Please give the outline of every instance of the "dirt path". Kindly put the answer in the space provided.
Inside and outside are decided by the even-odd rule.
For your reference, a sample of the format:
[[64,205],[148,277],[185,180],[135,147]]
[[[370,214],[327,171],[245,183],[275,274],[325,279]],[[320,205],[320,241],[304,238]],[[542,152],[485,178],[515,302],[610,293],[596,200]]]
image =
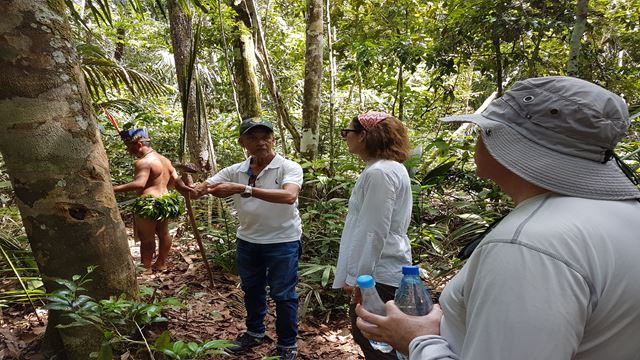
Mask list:
[[[214,270],[215,289],[210,289],[207,274],[196,250],[181,240],[175,243],[170,256],[171,268],[167,271],[149,276],[138,276],[139,285],[154,289],[156,296],[175,297],[186,306],[177,310],[167,309],[164,315],[169,319],[168,326],[173,341],[203,341],[217,339],[233,339],[244,331],[244,307],[238,277]],[[320,359],[351,360],[363,359],[359,353],[359,348],[353,343],[348,327],[346,315],[342,319],[332,320],[326,324],[310,316],[300,321],[298,346],[300,354],[299,359]],[[31,309],[10,308],[0,311],[0,359],[23,359],[36,360],[45,359],[34,352],[44,332],[45,324],[39,324]],[[269,354],[275,346],[275,328],[274,307],[271,303],[266,319],[267,329],[267,341],[249,353],[233,357],[217,357],[231,359],[261,359]],[[136,244],[130,243],[135,262],[139,265],[139,249]],[[39,313],[46,320],[46,311],[39,309]]]

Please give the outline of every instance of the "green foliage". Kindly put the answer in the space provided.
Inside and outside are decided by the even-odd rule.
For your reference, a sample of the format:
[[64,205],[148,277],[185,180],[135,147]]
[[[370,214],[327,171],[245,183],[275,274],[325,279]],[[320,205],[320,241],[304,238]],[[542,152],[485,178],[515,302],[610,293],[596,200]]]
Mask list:
[[155,341],[153,347],[156,350],[161,352],[172,359],[188,359],[209,358],[215,355],[229,355],[224,349],[234,345],[225,340],[212,340],[200,343],[194,342],[185,342],[181,341],[171,342],[169,331],[164,331]]
[[[433,280],[445,279],[461,265],[456,256],[460,248],[513,205],[494,185],[474,175],[472,136],[452,137],[452,127],[436,121],[444,114],[473,112],[496,89],[526,77],[565,74],[570,35],[574,25],[575,1],[533,1],[475,0],[421,1],[345,0],[330,3],[336,65],[334,104],[336,125],[330,135],[328,106],[322,109],[320,135],[320,159],[302,163],[306,181],[299,201],[304,230],[304,252],[300,268],[301,312],[332,311],[345,302],[340,293],[328,289],[338,252],[339,242],[351,190],[363,166],[339,140],[330,149],[329,137],[338,138],[338,124],[367,109],[391,112],[402,118],[410,129],[413,147],[422,148],[422,154],[406,164],[413,176],[414,207],[409,232],[415,258],[429,273]],[[154,149],[171,159],[178,160],[182,118],[170,48],[168,24],[159,1],[145,3],[134,0],[111,4],[103,0],[87,1],[91,15],[81,19],[77,5],[73,17],[82,22],[74,30],[76,43],[93,45],[79,48],[82,59],[97,66],[84,72],[98,104],[113,110],[120,122],[150,128]],[[601,84],[624,96],[632,110],[640,107],[640,17],[638,0],[615,1],[591,0],[587,27],[582,44],[579,76]],[[244,153],[237,143],[237,117],[228,65],[233,60],[227,50],[236,13],[224,1],[194,0],[192,9],[202,24],[197,42],[199,84],[220,169],[244,159]],[[271,64],[284,103],[288,106],[294,127],[301,127],[304,68],[304,0],[258,3]],[[235,220],[230,210],[220,206],[212,225],[203,227],[210,258],[225,271],[235,272]],[[106,119],[100,115],[114,183],[127,182],[133,168],[125,151]],[[627,139],[617,150],[636,171],[640,165],[637,117]],[[263,116],[278,123],[274,103],[263,85]],[[122,59],[114,62],[116,43],[125,46]],[[292,140],[285,131],[283,139],[277,131],[279,149]],[[323,81],[323,99],[329,99],[329,81]],[[153,89],[164,88],[167,83],[173,90],[161,95]],[[329,69],[325,66],[325,78],[329,79]],[[187,0],[178,1],[186,9]]]
[[156,220],[173,219],[179,217],[183,212],[183,205],[181,196],[176,192],[171,192],[158,197],[155,197],[148,195],[138,197],[132,207],[134,213],[147,218]]
[[39,275],[37,265],[28,244],[22,223],[15,207],[0,207],[0,275],[0,307],[10,306],[14,304],[30,304],[34,309],[41,304],[46,296],[42,280]]
[[[144,344],[149,352],[151,350],[142,330],[147,326],[168,321],[162,315],[162,306],[179,307],[183,306],[174,298],[152,299],[148,304],[129,299],[122,296],[98,301],[82,293],[87,291],[84,285],[93,280],[88,276],[95,270],[95,267],[89,267],[84,275],[75,275],[70,279],[55,279],[63,288],[53,292],[48,299],[47,309],[61,312],[67,322],[59,325],[59,328],[86,326],[93,327],[102,333],[104,340],[99,350],[91,355],[100,359],[107,359],[112,354],[114,349],[123,350],[130,347],[140,350]],[[138,340],[139,335],[143,340]],[[143,291],[143,295],[149,291]]]
[[[101,331],[104,337],[104,341],[98,351],[92,354],[92,358],[105,359],[112,359],[114,350],[138,352],[145,348],[150,352],[160,352],[172,359],[186,359],[207,358],[213,355],[227,355],[224,349],[232,345],[227,340],[212,340],[201,343],[177,341],[171,342],[169,331],[165,331],[151,344],[146,340],[143,329],[147,326],[168,321],[162,315],[162,308],[167,306],[176,308],[183,306],[173,298],[167,298],[144,303],[122,297],[115,297],[97,302],[90,297],[79,293],[87,290],[82,286],[92,280],[88,277],[94,269],[90,267],[84,276],[74,275],[71,280],[61,279],[55,280],[66,288],[54,292],[50,298],[46,309],[60,311],[71,321],[58,327],[92,326]],[[149,289],[142,288],[141,296],[153,296]]]
[[111,89],[120,94],[120,86],[123,85],[134,97],[143,94],[150,96],[161,96],[167,93],[168,89],[164,85],[145,73],[129,68],[122,66],[106,55],[101,47],[91,44],[80,44],[76,48],[79,55],[82,61],[82,67],[85,77],[85,82],[93,98],[98,99],[108,95]]
[[219,215],[216,219],[216,223],[211,226],[206,228],[206,232],[204,236],[209,240],[205,242],[209,259],[216,265],[223,269],[223,271],[231,273],[237,273],[236,260],[235,262],[236,252],[236,237],[237,221],[234,216],[231,216],[227,208],[223,206],[223,199],[210,199],[209,205],[210,209],[214,205],[218,205],[217,211]]

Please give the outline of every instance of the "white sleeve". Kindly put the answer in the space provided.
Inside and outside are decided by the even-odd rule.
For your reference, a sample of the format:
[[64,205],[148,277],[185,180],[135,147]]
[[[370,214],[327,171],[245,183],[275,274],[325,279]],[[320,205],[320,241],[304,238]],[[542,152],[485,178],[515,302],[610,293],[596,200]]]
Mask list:
[[347,276],[345,282],[349,285],[355,285],[357,276],[367,274],[372,275],[382,253],[390,228],[396,196],[396,190],[390,178],[380,169],[373,169],[362,174],[362,189],[364,193],[362,206],[358,218],[354,220],[357,227],[352,240],[353,251],[350,252],[350,257],[347,262]]
[[292,161],[285,161],[283,167],[284,165],[284,172],[282,181],[282,185],[288,183],[292,183],[297,184],[301,189],[303,182],[303,172],[302,167],[298,164]]
[[223,182],[233,182],[233,178],[231,176],[234,170],[231,168],[234,166],[230,166],[223,169],[206,180],[207,183],[212,185],[213,184]]
[[[467,271],[464,287],[464,294],[466,306],[466,332],[460,358],[470,360],[516,359],[521,360],[554,359],[571,359],[576,352],[589,314],[591,294],[588,283],[577,268],[528,244],[493,239],[484,243],[474,253],[465,266]],[[414,339],[411,345],[412,353],[411,359],[443,359],[431,355],[441,353],[444,339],[437,341],[432,337]]]

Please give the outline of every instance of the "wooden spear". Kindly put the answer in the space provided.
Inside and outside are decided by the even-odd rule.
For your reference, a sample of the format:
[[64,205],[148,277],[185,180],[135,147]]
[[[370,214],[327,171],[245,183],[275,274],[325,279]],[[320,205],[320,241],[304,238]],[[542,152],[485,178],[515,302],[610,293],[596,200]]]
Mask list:
[[[215,286],[212,270],[209,264],[201,237],[195,219],[190,199],[190,194],[185,195],[185,204],[193,233],[198,245],[206,270],[207,270],[212,290]],[[189,173],[196,173],[197,171],[194,167],[189,164],[182,164],[174,163],[173,166],[181,172],[183,182],[188,186],[193,186],[193,181]]]

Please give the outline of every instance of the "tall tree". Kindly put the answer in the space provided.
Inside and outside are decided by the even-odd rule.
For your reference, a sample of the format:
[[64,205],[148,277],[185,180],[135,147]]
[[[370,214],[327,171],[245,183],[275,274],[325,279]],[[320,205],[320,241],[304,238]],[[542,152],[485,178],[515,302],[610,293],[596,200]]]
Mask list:
[[335,92],[336,65],[333,48],[334,28],[331,19],[331,4],[330,0],[326,0],[326,7],[327,29],[329,53],[330,75],[330,85],[329,108],[329,122],[330,160],[329,168],[332,174],[334,171],[335,145]]
[[307,0],[306,23],[307,23],[306,32],[305,73],[303,100],[303,114],[302,137],[300,147],[300,151],[303,157],[310,160],[315,159],[318,153],[320,117],[323,47],[324,41],[323,6],[322,0]]
[[196,52],[192,51],[193,37],[193,23],[191,13],[187,7],[184,11],[177,0],[169,0],[168,4],[171,39],[178,85],[182,101],[186,140],[190,161],[197,166],[199,170],[209,171],[212,167],[210,161],[211,157],[209,153],[209,126],[202,115],[203,109],[196,106],[197,102],[196,59]]
[[[108,163],[71,36],[62,0],[9,0],[0,2],[0,10],[3,19],[0,29],[0,148],[9,174],[25,229],[47,291],[52,292],[60,286],[53,279],[71,277],[85,272],[89,265],[98,265],[93,282],[88,285],[88,294],[99,299],[124,293],[134,297],[137,292],[134,268],[127,244],[125,229],[117,208],[111,185]],[[88,359],[90,352],[96,350],[100,335],[78,328],[62,329],[55,326],[67,321],[55,312],[51,312],[44,340],[69,359]]]
[[255,0],[246,0],[247,8],[250,15],[252,23],[252,27],[257,43],[256,54],[260,67],[261,72],[275,106],[278,117],[278,127],[282,140],[283,153],[287,155],[287,144],[284,137],[283,126],[288,130],[293,140],[296,151],[300,152],[300,135],[290,119],[288,108],[284,103],[271,67],[269,55],[265,42],[265,35],[262,29],[260,17],[257,10],[257,6]]
[[253,38],[251,31],[251,18],[245,0],[236,1],[229,0],[229,5],[234,8],[236,14],[233,38],[233,67],[238,95],[239,109],[242,119],[261,116],[261,102],[260,91],[256,71],[257,61],[256,59]]
[[575,18],[575,24],[571,36],[570,42],[569,59],[567,65],[567,74],[570,76],[578,76],[578,66],[580,58],[580,50],[582,42],[582,38],[584,34],[586,26],[588,9],[588,0],[578,0],[576,5]]

